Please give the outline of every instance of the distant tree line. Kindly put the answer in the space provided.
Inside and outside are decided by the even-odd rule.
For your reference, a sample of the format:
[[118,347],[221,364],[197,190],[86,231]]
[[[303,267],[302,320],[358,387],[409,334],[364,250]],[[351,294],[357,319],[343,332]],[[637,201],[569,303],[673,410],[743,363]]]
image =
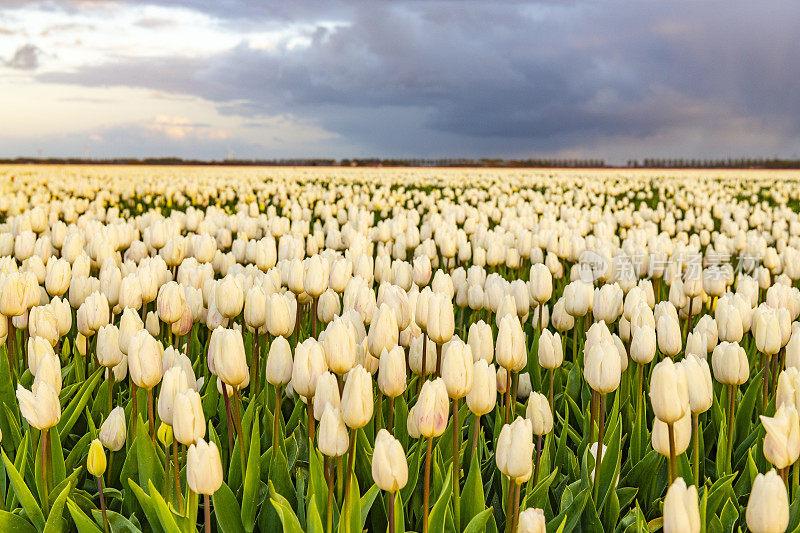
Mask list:
[[[479,159],[461,158],[418,159],[359,158],[331,159],[325,158],[258,159],[231,159],[211,160],[187,159],[175,157],[153,158],[50,158],[18,157],[16,158],[0,158],[0,164],[84,164],[107,165],[242,166],[300,166],[304,167],[323,166],[358,167],[462,167],[485,168],[614,168],[603,159],[582,158],[541,158],[519,159],[483,158]],[[800,159],[755,158],[699,159],[675,158],[645,158],[641,160],[631,159],[627,161],[627,168],[719,168],[800,169]]]
[[728,168],[745,169],[749,168],[762,169],[795,169],[800,168],[800,160],[796,159],[762,158],[742,158],[708,159],[664,158],[645,158],[640,161],[635,159],[629,160],[627,166],[633,168]]

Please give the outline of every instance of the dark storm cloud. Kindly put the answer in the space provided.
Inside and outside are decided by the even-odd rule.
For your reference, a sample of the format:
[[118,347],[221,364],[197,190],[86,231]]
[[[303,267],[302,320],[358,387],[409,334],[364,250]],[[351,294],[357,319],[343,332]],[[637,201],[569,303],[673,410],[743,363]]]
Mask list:
[[40,50],[35,46],[31,44],[27,44],[18,48],[10,58],[4,62],[6,66],[14,69],[25,70],[34,70],[38,67]]
[[[758,125],[796,147],[799,119],[800,42],[795,38],[793,21],[800,20],[800,3],[788,0],[765,3],[704,1],[510,2],[400,1],[328,2],[184,1],[177,4],[214,15],[229,24],[252,28],[281,21],[320,24],[307,33],[312,45],[268,51],[252,49],[246,41],[228,52],[205,58],[121,59],[111,64],[88,67],[73,73],[50,73],[39,79],[93,85],[129,85],[193,94],[218,102],[221,112],[246,116],[286,112],[319,122],[323,127],[379,153],[406,155],[475,152],[505,155],[589,148],[607,140],[679,136],[683,130],[712,129],[712,133],[728,139],[730,119]],[[737,133],[746,142],[748,130]],[[339,23],[333,29],[321,22]]]

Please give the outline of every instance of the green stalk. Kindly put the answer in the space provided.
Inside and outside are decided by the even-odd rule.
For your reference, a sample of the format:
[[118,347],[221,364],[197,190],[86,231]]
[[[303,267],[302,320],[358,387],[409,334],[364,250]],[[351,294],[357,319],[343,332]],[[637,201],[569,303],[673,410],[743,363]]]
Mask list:
[[461,468],[460,459],[461,433],[461,427],[459,423],[458,398],[453,398],[453,443],[452,466],[453,471],[452,476],[453,483],[454,521],[455,524],[460,524],[460,472]]
[[698,414],[692,412],[692,426],[693,448],[693,469],[695,485],[700,487],[699,464],[700,459],[699,454],[699,439],[700,439]]

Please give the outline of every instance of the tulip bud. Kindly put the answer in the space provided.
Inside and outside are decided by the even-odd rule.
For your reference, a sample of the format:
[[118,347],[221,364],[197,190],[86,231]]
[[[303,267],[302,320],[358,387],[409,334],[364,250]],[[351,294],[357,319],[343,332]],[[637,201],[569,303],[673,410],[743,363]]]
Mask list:
[[306,293],[313,298],[317,298],[327,289],[329,276],[329,272],[328,263],[322,259],[320,255],[314,255],[304,261],[304,266],[303,287]]
[[425,287],[430,280],[432,273],[431,263],[429,258],[425,254],[414,257],[412,275],[414,283],[419,287]]
[[620,383],[621,375],[620,357],[616,347],[612,341],[604,340],[589,345],[584,357],[584,378],[593,390],[602,393],[607,393],[616,390]]
[[464,343],[456,336],[444,345],[442,352],[441,375],[446,387],[448,394],[451,398],[458,399],[463,398],[471,389],[473,382],[473,359],[469,345]]
[[756,346],[759,352],[770,355],[778,354],[782,346],[782,336],[777,312],[770,309],[757,314],[754,330],[754,334]]
[[539,339],[538,352],[539,365],[543,368],[552,370],[560,367],[563,361],[563,349],[560,335],[557,333],[552,333],[546,329],[541,332]]
[[519,484],[528,480],[532,472],[533,437],[532,424],[530,420],[517,417],[513,423],[504,425],[498,438],[495,457],[498,468],[503,474],[509,477]]
[[177,441],[185,445],[189,445],[203,438],[205,434],[206,423],[200,396],[194,389],[187,389],[176,394],[174,399],[173,428],[174,436]]
[[494,343],[492,335],[492,329],[490,325],[481,320],[470,325],[468,336],[468,343],[472,352],[472,356],[475,361],[483,359],[488,363],[492,362],[494,358]]
[[373,411],[372,379],[370,374],[361,365],[357,365],[351,370],[347,376],[342,395],[341,402],[342,417],[346,425],[351,428],[359,428],[365,426],[372,417]]
[[125,412],[121,406],[117,406],[111,412],[99,429],[99,439],[105,447],[112,451],[119,451],[125,444],[127,433],[125,418]]
[[87,471],[95,477],[102,477],[105,472],[107,464],[105,452],[99,439],[94,439],[91,443],[87,459]]
[[39,364],[46,356],[54,356],[54,349],[46,339],[39,337],[35,337],[33,338],[29,338],[27,343],[28,363],[28,367],[32,375],[37,375]]
[[203,439],[199,439],[196,443],[191,445],[187,453],[186,479],[190,490],[198,494],[213,495],[220,487],[223,481],[223,472],[219,452],[214,442],[206,443]]
[[794,406],[783,404],[777,410],[775,416],[771,418],[761,415],[760,419],[766,431],[763,447],[765,458],[778,469],[782,469],[791,465],[800,457],[800,418]]
[[552,275],[548,268],[542,263],[537,263],[531,266],[529,288],[531,298],[541,304],[547,302],[550,298],[552,294]]
[[328,289],[320,296],[317,309],[317,318],[322,322],[326,324],[330,323],[335,317],[341,313],[341,305],[337,293],[330,289]]
[[97,358],[100,365],[106,367],[113,367],[117,365],[121,362],[123,355],[119,347],[119,330],[115,325],[110,324],[102,327],[98,330],[96,345]]
[[370,325],[368,339],[368,345],[370,353],[375,357],[378,358],[384,349],[388,351],[397,345],[398,341],[399,331],[394,312],[388,305],[383,303],[373,318]]
[[553,415],[547,397],[542,394],[535,392],[530,395],[526,411],[526,418],[531,421],[534,435],[544,435],[553,430]]
[[230,319],[236,317],[242,312],[244,304],[244,296],[243,285],[241,279],[235,276],[229,275],[224,278],[216,285],[214,302],[220,313],[226,318]]
[[708,410],[711,406],[713,402],[713,385],[711,375],[707,361],[689,353],[681,363],[683,367],[686,378],[690,409],[695,414],[699,414]]
[[161,423],[156,433],[157,440],[165,447],[171,446],[174,438],[173,431],[171,426],[165,423]]
[[159,318],[167,324],[171,324],[179,320],[181,316],[185,302],[184,293],[180,285],[172,281],[161,286],[157,299],[157,309]]
[[162,363],[163,349],[162,345],[145,330],[141,330],[132,337],[129,345],[128,364],[131,378],[136,385],[146,390],[150,390],[162,380]]
[[447,424],[449,413],[449,400],[446,387],[444,382],[440,377],[432,381],[426,381],[424,382],[417,401],[414,407],[416,416],[415,421],[416,428],[423,437],[437,437],[444,433]]
[[678,319],[668,314],[662,314],[657,321],[657,337],[659,350],[667,356],[672,357],[680,353],[682,346],[682,338]]
[[663,527],[664,533],[700,533],[701,527],[697,489],[694,485],[687,488],[685,481],[682,477],[678,477],[669,488],[664,500],[663,521]]
[[349,445],[349,438],[347,428],[344,423],[340,409],[330,404],[326,404],[320,420],[318,435],[318,447],[323,454],[329,457],[339,457],[343,455],[347,452]]
[[527,361],[527,355],[525,337],[522,327],[518,318],[514,315],[505,315],[499,325],[496,347],[496,353],[497,363],[504,368],[514,372],[518,372],[524,368]]
[[473,363],[473,384],[466,398],[467,406],[474,415],[481,416],[492,411],[496,405],[497,393],[496,374],[495,367],[483,359],[480,359]]
[[789,524],[790,514],[788,495],[786,487],[774,468],[766,474],[758,474],[753,482],[746,510],[746,522],[750,531],[754,533],[780,533],[785,531]]
[[292,358],[291,348],[288,341],[282,337],[275,337],[271,343],[266,365],[266,378],[269,383],[276,387],[284,386],[291,380],[293,363]]
[[380,489],[389,492],[394,492],[404,487],[408,480],[408,467],[405,453],[400,442],[385,429],[381,429],[375,439],[372,462],[372,472],[373,480]]
[[28,421],[29,425],[37,429],[43,430],[54,426],[59,422],[61,415],[61,409],[58,394],[50,384],[43,382],[33,383],[32,390],[25,389],[20,383],[17,386],[16,394],[22,416]]
[[649,395],[655,416],[660,420],[666,423],[674,423],[684,416],[689,407],[689,399],[686,378],[683,367],[679,364],[675,364],[671,359],[666,358],[654,366],[651,378]]
[[313,338],[309,338],[296,346],[293,364],[291,383],[293,390],[302,396],[309,398],[313,397],[315,393],[318,378],[327,370],[327,365],[325,361],[325,354],[320,343]]
[[[158,316],[156,312],[151,311],[147,313],[145,320],[145,328],[148,332],[152,336],[157,338],[160,334],[161,325],[159,321]],[[80,320],[79,322],[79,329],[80,327]]]
[[49,341],[51,345],[55,346],[59,338],[59,334],[58,321],[54,312],[50,306],[38,306],[31,309],[29,313],[29,319],[28,323],[29,333],[30,337],[40,337]]
[[399,396],[405,391],[407,375],[404,350],[399,346],[394,346],[388,353],[385,348],[380,355],[378,375],[378,384],[379,388],[384,395],[393,398]]
[[538,508],[528,508],[519,514],[517,529],[517,533],[546,533],[546,520],[543,510]]
[[[689,445],[691,438],[692,429],[691,422],[691,413],[687,410],[685,415],[673,424],[675,440],[675,454],[677,456],[685,452]],[[651,438],[651,443],[655,451],[666,457],[670,457],[670,449],[668,429],[668,424],[655,417]]]
[[39,361],[37,370],[33,384],[40,382],[46,382],[54,389],[57,394],[60,394],[62,385],[61,367],[59,358],[52,354],[47,352]]
[[118,303],[121,308],[129,308],[135,310],[141,308],[143,301],[141,287],[138,277],[134,274],[129,274],[121,279],[118,297]]
[[411,341],[409,352],[409,367],[414,374],[421,375],[423,370],[422,356],[423,348],[423,343],[426,343],[425,349],[426,353],[425,368],[424,375],[430,375],[434,373],[436,369],[436,346],[432,340],[425,335],[419,335]]
[[208,361],[209,369],[226,384],[236,388],[249,381],[249,369],[247,363],[242,335],[240,330],[226,329],[220,326],[213,331],[209,344]]
[[327,370],[318,378],[314,397],[313,412],[315,420],[321,420],[325,410],[328,405],[337,409],[341,409],[341,401],[338,382],[336,375]]
[[295,327],[297,301],[288,293],[284,294],[278,293],[272,293],[269,297],[269,302],[267,308],[266,325],[271,335],[275,337],[280,336],[289,338]]
[[67,292],[71,281],[72,276],[70,263],[65,260],[52,257],[47,262],[46,270],[45,287],[48,293],[52,296],[61,296]]
[[[347,372],[355,365],[356,357],[356,340],[351,333],[350,326],[350,322],[346,319],[342,317],[335,319],[329,324],[324,333],[323,343],[328,366],[333,372],[339,375],[343,375]],[[370,331],[371,331],[377,326],[371,326]]]
[[430,298],[428,302],[428,313],[426,323],[426,331],[433,341],[438,344],[444,344],[452,338],[455,326],[453,304],[449,296],[445,293],[434,293]]
[[157,405],[159,417],[166,424],[172,426],[173,422],[174,403],[176,395],[188,389],[189,386],[186,374],[181,367],[176,366],[168,369],[164,372]]
[[0,314],[10,317],[22,315],[27,311],[26,290],[26,285],[24,277],[20,274],[16,272],[12,272],[7,275],[0,291]]
[[120,322],[119,331],[119,347],[121,352],[126,355],[129,353],[130,342],[133,336],[141,330],[144,329],[144,324],[134,309],[129,307],[126,307],[123,312]]
[[712,352],[712,366],[714,377],[718,382],[728,385],[740,385],[747,381],[749,374],[749,363],[744,349],[736,343],[731,343],[722,341]]

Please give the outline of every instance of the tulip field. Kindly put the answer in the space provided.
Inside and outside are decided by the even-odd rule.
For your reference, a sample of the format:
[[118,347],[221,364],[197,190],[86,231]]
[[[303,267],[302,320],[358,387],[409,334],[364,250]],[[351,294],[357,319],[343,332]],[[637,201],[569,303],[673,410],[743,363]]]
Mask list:
[[362,532],[737,532],[800,532],[800,173],[738,170],[615,170],[82,166],[2,166],[0,175],[0,533]]

